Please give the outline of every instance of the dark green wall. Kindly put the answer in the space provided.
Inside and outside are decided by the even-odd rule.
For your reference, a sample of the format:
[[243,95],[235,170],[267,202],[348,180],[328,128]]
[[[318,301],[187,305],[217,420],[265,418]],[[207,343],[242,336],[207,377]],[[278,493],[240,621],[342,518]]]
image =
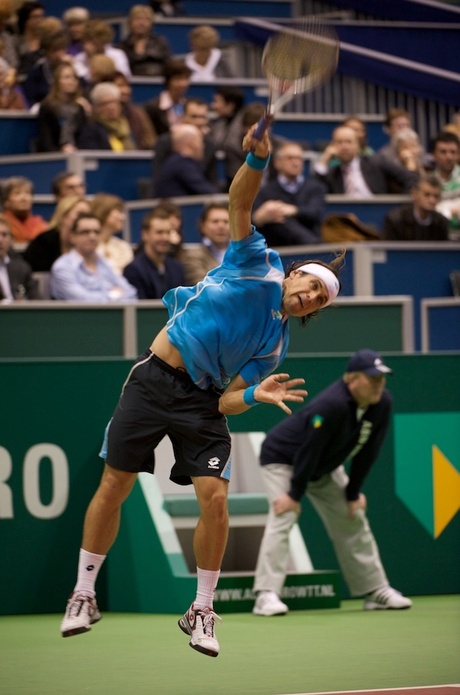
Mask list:
[[[60,612],[74,583],[84,512],[98,482],[102,467],[98,454],[104,428],[111,415],[131,360],[94,360],[83,361],[0,361],[0,613]],[[411,594],[454,592],[460,591],[460,557],[458,550],[460,515],[456,515],[436,541],[395,494],[394,431],[392,427],[380,457],[364,487],[369,501],[369,514],[392,585]],[[395,372],[389,381],[395,404],[395,413],[460,412],[460,355],[414,356],[393,355],[387,358]],[[37,497],[39,510],[46,510],[58,492],[57,506],[62,502],[62,493],[52,489],[50,459],[42,458],[37,478],[33,454],[36,445],[59,447],[67,462],[70,484],[68,501],[59,515],[51,519],[37,518],[36,503],[29,502]],[[346,364],[346,357],[288,358],[283,368],[292,375],[305,377],[311,397],[341,374]],[[335,567],[335,560],[322,528],[306,502],[300,523],[317,569]],[[277,408],[262,405],[243,415],[229,418],[233,431],[266,431],[284,416]],[[460,468],[460,436],[455,450],[450,456],[453,467]],[[104,599],[105,574],[100,579],[99,595]],[[14,518],[5,518],[12,504]],[[24,486],[28,491],[28,504],[25,500]]]

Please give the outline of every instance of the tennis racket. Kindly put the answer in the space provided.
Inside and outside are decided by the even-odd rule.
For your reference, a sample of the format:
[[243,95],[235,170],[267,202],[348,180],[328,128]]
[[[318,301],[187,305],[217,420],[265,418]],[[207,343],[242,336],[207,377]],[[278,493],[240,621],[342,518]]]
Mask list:
[[292,26],[283,29],[268,40],[265,46],[262,57],[262,69],[269,85],[269,97],[267,107],[254,132],[253,137],[259,140],[273,121],[276,113],[288,102],[297,95],[311,91],[325,82],[334,74],[338,62],[339,42],[334,28],[316,17],[307,17]]

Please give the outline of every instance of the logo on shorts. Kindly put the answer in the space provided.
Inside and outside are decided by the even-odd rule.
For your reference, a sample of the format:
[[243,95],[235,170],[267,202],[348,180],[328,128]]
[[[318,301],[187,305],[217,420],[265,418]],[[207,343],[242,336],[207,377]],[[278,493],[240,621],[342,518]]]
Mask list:
[[213,457],[208,460],[208,468],[211,469],[215,470],[219,470],[220,459],[217,457]]

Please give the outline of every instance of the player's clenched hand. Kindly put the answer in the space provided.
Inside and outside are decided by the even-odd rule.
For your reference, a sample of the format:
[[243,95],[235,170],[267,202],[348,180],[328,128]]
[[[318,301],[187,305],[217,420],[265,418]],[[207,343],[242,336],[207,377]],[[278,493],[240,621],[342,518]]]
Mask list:
[[276,516],[278,516],[282,514],[290,511],[294,511],[299,516],[301,509],[300,503],[291,498],[286,492],[273,500],[273,510]]
[[247,152],[251,151],[258,157],[263,159],[267,157],[270,151],[270,143],[267,131],[265,132],[261,140],[258,140],[253,137],[253,134],[258,124],[254,124],[249,130],[246,134],[243,140],[243,150]]
[[306,390],[297,388],[306,382],[303,378],[297,378],[291,379],[289,374],[283,373],[278,374],[272,374],[261,382],[254,391],[254,396],[257,401],[269,404],[274,404],[281,408],[285,413],[290,415],[292,412],[289,408],[284,401],[297,402],[301,403],[308,394]]
[[357,510],[360,509],[366,510],[367,504],[367,499],[363,493],[359,493],[359,496],[357,500],[347,501],[348,509],[348,515],[350,519],[354,519],[356,515]]

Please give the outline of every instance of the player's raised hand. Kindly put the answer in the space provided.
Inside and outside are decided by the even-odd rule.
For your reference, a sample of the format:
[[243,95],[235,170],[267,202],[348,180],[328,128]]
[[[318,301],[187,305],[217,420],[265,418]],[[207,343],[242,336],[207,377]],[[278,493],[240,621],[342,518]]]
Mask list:
[[285,402],[294,402],[301,403],[308,394],[306,390],[297,388],[305,383],[304,378],[295,378],[291,379],[289,374],[286,373],[272,374],[261,382],[254,391],[254,396],[257,401],[278,406],[289,416],[292,412]]
[[253,137],[254,132],[257,124],[253,124],[244,137],[242,146],[244,151],[248,152],[251,151],[258,157],[264,159],[269,155],[270,149],[270,143],[268,135],[268,132],[265,132],[261,140],[259,140]]

